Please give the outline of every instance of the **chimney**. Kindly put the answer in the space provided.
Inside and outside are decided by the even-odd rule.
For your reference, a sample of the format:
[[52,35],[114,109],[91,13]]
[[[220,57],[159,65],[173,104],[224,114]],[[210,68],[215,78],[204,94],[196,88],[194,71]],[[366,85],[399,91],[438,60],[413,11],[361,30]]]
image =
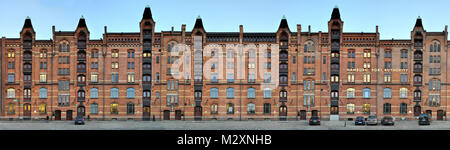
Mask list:
[[243,25],[240,25],[239,28],[239,33],[240,31],[239,35],[239,39],[241,44],[243,43]]
[[300,44],[301,40],[301,24],[297,24],[297,43]]
[[311,31],[311,25],[309,25],[308,28],[308,32],[310,35]]
[[174,30],[174,26],[171,27],[171,31],[173,34]]
[[377,24],[376,29],[376,33],[379,33],[379,29]]
[[181,30],[182,32],[182,38],[181,42],[183,43],[186,41],[184,40],[186,28],[186,24],[182,24]]

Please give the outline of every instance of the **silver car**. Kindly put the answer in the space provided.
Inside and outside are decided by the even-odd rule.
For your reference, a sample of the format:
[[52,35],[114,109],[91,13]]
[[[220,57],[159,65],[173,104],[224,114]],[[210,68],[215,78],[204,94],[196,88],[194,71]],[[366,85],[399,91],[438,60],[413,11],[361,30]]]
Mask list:
[[377,125],[378,124],[377,117],[372,115],[371,115],[369,116],[368,117],[368,118],[366,122],[367,125]]

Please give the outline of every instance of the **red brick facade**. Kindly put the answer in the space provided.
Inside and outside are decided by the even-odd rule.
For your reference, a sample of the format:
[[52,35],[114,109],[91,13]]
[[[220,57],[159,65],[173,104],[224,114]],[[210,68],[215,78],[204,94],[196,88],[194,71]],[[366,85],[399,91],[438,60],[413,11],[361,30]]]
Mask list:
[[[209,32],[204,29],[201,17],[197,18],[194,27],[189,33],[183,24],[180,31],[154,31],[155,24],[150,9],[146,8],[141,22],[139,32],[125,33],[110,33],[105,26],[102,39],[90,39],[85,19],[81,18],[75,31],[56,31],[53,26],[53,38],[49,40],[36,40],[31,19],[27,18],[19,38],[1,38],[1,115],[3,119],[42,119],[48,116],[56,120],[68,120],[78,115],[101,120],[120,119],[155,120],[268,120],[289,120],[306,119],[313,115],[320,116],[325,119],[346,119],[358,116],[376,115],[380,117],[387,115],[410,120],[421,113],[431,113],[434,119],[446,119],[448,103],[447,81],[448,57],[447,25],[443,32],[426,32],[419,17],[411,33],[411,39],[399,40],[381,40],[376,26],[374,32],[364,33],[351,33],[343,32],[344,22],[340,19],[339,9],[335,8],[332,13],[327,32],[302,32],[301,25],[297,25],[296,31],[291,31],[285,18],[282,19],[278,30],[274,32],[258,33],[245,33],[242,25],[239,32]],[[175,77],[175,72],[169,68],[178,59],[184,61],[183,67],[191,70],[187,73],[180,73],[181,79]],[[268,45],[268,52],[252,51],[251,47],[246,50],[228,49],[230,45],[257,47]],[[190,55],[187,60],[173,54],[187,51],[178,44],[186,44]],[[267,83],[264,74],[272,71],[271,82]],[[214,75],[209,74],[209,68],[218,75],[218,80],[212,79]],[[257,60],[266,60],[272,64],[253,63]],[[268,88],[272,84],[276,84],[275,88]],[[203,68],[195,67],[199,63]]]

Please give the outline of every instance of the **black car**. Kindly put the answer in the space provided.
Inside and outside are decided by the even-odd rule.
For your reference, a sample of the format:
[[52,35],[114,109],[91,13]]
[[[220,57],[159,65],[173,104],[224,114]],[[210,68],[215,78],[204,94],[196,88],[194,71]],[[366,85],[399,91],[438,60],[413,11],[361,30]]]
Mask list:
[[316,116],[312,116],[314,117],[311,117],[309,121],[309,125],[320,125],[320,118]]
[[77,117],[76,117],[75,121],[75,125],[84,125],[85,124],[84,119],[85,118],[79,116]]
[[384,125],[394,125],[394,121],[392,117],[388,116],[384,117],[383,117],[381,121],[381,124]]
[[365,118],[361,116],[357,116],[359,117],[356,117],[355,121],[355,125],[365,125]]
[[431,121],[431,120],[428,115],[429,114],[420,114],[419,119],[419,123],[418,121],[419,125],[430,125]]

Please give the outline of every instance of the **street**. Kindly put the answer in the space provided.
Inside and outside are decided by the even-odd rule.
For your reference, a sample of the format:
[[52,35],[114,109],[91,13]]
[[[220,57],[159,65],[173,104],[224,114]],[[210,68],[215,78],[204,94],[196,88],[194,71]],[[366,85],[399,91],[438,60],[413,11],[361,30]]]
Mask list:
[[303,121],[155,121],[157,122],[149,121],[86,121],[86,125],[74,125],[74,121],[48,121],[50,122],[42,121],[0,121],[0,130],[450,130],[450,121],[433,121],[430,126],[419,126],[417,121],[396,121],[394,126],[384,126],[380,125],[374,126],[355,126],[353,121],[322,121],[320,126],[310,126],[307,121],[301,120]]

